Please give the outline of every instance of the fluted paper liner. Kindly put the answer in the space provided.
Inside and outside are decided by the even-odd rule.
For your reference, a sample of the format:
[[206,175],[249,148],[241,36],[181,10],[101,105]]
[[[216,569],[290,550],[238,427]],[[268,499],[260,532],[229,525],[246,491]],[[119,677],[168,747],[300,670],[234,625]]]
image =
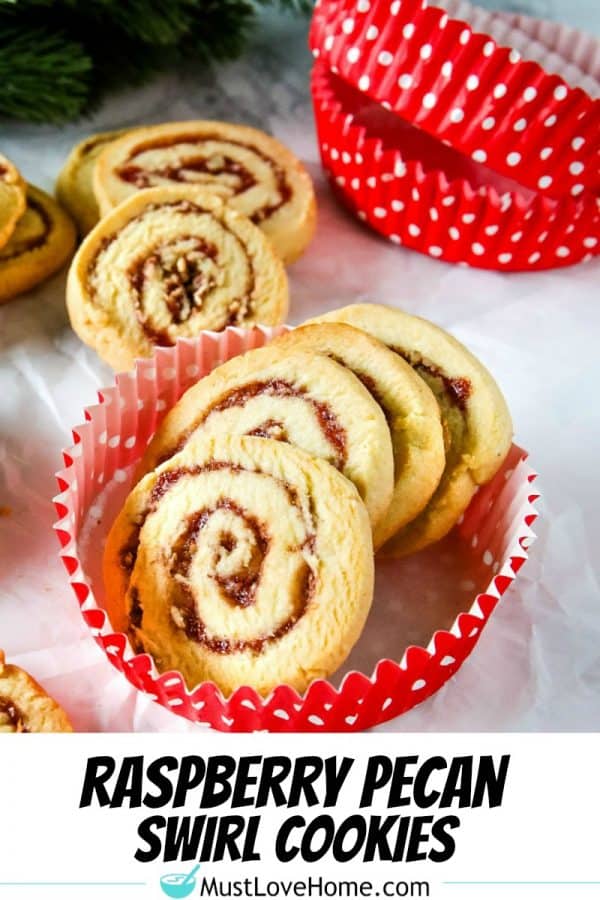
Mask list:
[[[542,247],[528,247],[528,255],[493,241],[493,248],[469,234],[476,251],[458,253],[457,236],[442,233],[442,253],[437,253],[438,241],[405,241],[409,246],[442,258],[496,269],[542,267],[571,264],[598,252],[600,168],[600,54],[599,43],[577,31],[527,18],[488,13],[462,0],[443,0],[442,7],[426,6],[418,0],[356,0],[321,0],[313,16],[311,46],[318,62],[313,80],[317,92],[328,72],[332,88],[337,77],[363,97],[437,142],[429,148],[425,140],[421,165],[433,175],[436,147],[443,161],[451,149],[464,157],[463,178],[485,198],[489,190],[504,196],[505,211],[510,208],[514,234],[530,234],[530,221],[538,216],[564,235],[549,246],[541,220],[536,234]],[[345,195],[378,230],[390,236],[389,222],[373,221],[373,197],[352,198],[346,188]],[[336,90],[345,127],[344,138],[350,137],[360,101],[343,99],[343,90]],[[321,143],[331,143],[323,138],[322,97],[314,96]],[[336,179],[360,179],[360,172],[343,173],[338,164],[329,168]],[[406,136],[399,135],[394,146],[401,158]],[[340,138],[331,145],[342,155],[348,149]],[[422,234],[427,208],[414,225]],[[494,237],[497,222],[488,223]]]
[[[259,327],[248,331],[230,327],[221,334],[207,332],[193,340],[179,340],[175,347],[158,349],[154,358],[137,362],[135,371],[117,376],[115,386],[99,392],[99,403],[85,410],[85,423],[73,429],[74,445],[64,451],[64,467],[57,475],[60,493],[54,499],[58,520],[54,526],[61,545],[60,555],[86,624],[112,664],[135,686],[178,715],[226,731],[359,731],[392,718],[428,698],[454,674],[472,650],[497,603],[527,558],[527,550],[534,537],[531,527],[536,515],[533,505],[538,496],[531,487],[536,475],[527,463],[524,452],[514,445],[497,478],[478,492],[456,532],[458,545],[476,556],[479,564],[489,570],[489,583],[456,618],[449,630],[436,630],[427,647],[409,646],[398,661],[381,659],[372,673],[348,672],[338,688],[326,681],[315,681],[302,696],[284,684],[263,699],[250,687],[241,687],[226,699],[213,683],[204,683],[188,692],[179,672],[158,673],[149,655],[134,655],[126,635],[114,632],[102,605],[101,555],[105,537],[130,488],[134,468],[163,415],[190,385],[227,358],[265,344],[284,329]],[[385,577],[385,563],[378,577]]]
[[594,199],[565,197],[557,201],[524,188],[479,166],[453,149],[444,146],[420,130],[403,124],[397,117],[368,99],[318,63],[313,70],[312,89],[316,123],[323,165],[339,193],[360,218],[394,242],[450,262],[506,271],[543,269],[576,263],[600,252],[600,211]]
[[[503,174],[513,177],[516,167],[522,185],[555,198],[571,192],[574,197],[588,191],[595,196],[600,188],[598,161],[600,134],[600,103],[581,87],[569,85],[562,77],[545,71],[534,59],[541,40],[531,41],[515,28],[498,29],[498,18],[463,1],[446,0],[445,7],[424,6],[421,0],[354,2],[347,0],[321,2],[312,21],[311,44],[325,64],[350,83],[428,133]],[[579,82],[599,96],[598,73],[583,72],[572,63],[571,74],[580,74]],[[500,45],[490,32],[496,32],[502,41],[516,41],[520,35],[522,50]],[[548,157],[540,154],[546,146],[553,151]],[[476,31],[469,22],[474,18]],[[457,14],[466,18],[450,18]]]

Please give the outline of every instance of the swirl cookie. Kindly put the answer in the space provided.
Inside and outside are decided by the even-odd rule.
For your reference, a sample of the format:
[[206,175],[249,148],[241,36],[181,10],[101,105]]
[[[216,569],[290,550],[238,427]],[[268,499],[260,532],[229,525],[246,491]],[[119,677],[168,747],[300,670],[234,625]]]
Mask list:
[[55,190],[58,201],[70,214],[78,226],[79,233],[83,237],[93,228],[100,218],[100,212],[93,188],[93,173],[97,159],[108,144],[128,132],[122,130],[94,134],[76,145],[71,151],[58,177]]
[[249,127],[213,121],[190,121],[138,129],[111,143],[98,158],[94,174],[94,188],[102,216],[139,189],[151,187],[180,184],[201,186],[213,192],[260,227],[270,239],[277,253],[285,263],[291,263],[303,252],[313,235],[316,218],[316,204],[310,176],[292,153],[278,141],[261,131]]
[[18,219],[23,215],[26,205],[25,195],[26,191],[25,183],[16,167],[5,157],[0,153],[0,248],[5,245],[13,233]]
[[66,715],[62,709],[27,672],[13,665],[6,665],[4,654],[0,649],[0,733],[51,732],[71,732],[72,728]]
[[373,599],[373,563],[369,519],[355,487],[330,465],[286,444],[255,438],[222,437],[189,441],[183,451],[146,477],[134,489],[109,533],[104,560],[107,607],[114,628],[127,629],[136,652],[150,652],[160,671],[180,670],[190,690],[202,681],[214,681],[226,695],[245,684],[265,694],[284,682],[303,692],[314,678],[326,677],[339,667],[360,635]]
[[447,332],[427,321],[395,309],[373,304],[359,304],[336,310],[313,321],[345,322],[365,331],[380,340],[408,362],[432,390],[440,406],[446,441],[446,465],[439,485],[425,509],[382,548],[384,555],[402,556],[420,549],[440,539],[450,531],[467,507],[478,486],[490,480],[500,467],[508,452],[512,437],[512,424],[506,403],[497,385],[488,371],[466,348]]
[[364,332],[347,325],[335,323],[325,323],[298,328],[278,338],[273,345],[292,352],[302,350],[325,354],[352,371],[364,385],[383,410],[391,435],[394,458],[394,491],[390,506],[374,531],[373,540],[376,549],[423,510],[439,483],[445,464],[444,444],[439,407],[431,391],[406,362],[382,343]]
[[0,250],[0,303],[10,300],[15,296],[31,289],[61,268],[70,256],[74,248],[76,236],[73,224],[68,216],[52,198],[37,188],[27,185],[27,206],[10,239]]
[[142,460],[138,474],[145,474],[180,450],[193,435],[216,436],[230,434],[255,436],[292,444],[330,463],[354,483],[366,505],[372,524],[376,525],[389,507],[393,491],[393,457],[390,433],[382,410],[356,376],[347,369],[325,356],[272,345],[235,357],[214,370],[187,391],[161,423]]
[[86,238],[72,262],[67,285],[67,304],[72,326],[83,341],[96,349],[101,358],[117,369],[131,369],[136,357],[150,356],[156,346],[172,346],[178,337],[192,337],[204,329],[221,330],[229,325],[250,326],[258,322],[274,325],[284,321],[288,307],[287,278],[282,264],[262,232],[247,219],[222,203],[218,198],[198,188],[179,186],[138,192],[100,222]]

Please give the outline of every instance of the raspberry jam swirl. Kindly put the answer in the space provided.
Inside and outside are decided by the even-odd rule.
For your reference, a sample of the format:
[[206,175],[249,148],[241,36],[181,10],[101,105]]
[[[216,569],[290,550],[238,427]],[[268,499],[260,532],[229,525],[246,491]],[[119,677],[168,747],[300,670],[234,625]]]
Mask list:
[[[88,287],[93,298],[127,292],[137,322],[150,343],[160,346],[174,345],[177,335],[187,335],[186,326],[192,327],[194,317],[216,308],[219,321],[212,324],[221,329],[229,325],[240,325],[254,310],[253,298],[256,282],[253,260],[244,241],[222,221],[196,203],[185,200],[148,205],[142,213],[129,220],[121,230],[104,241],[88,268]],[[164,220],[165,209],[170,213],[169,220]],[[209,231],[212,238],[204,237],[202,233]]]
[[27,196],[27,207],[22,219],[21,227],[18,225],[11,239],[0,251],[0,261],[5,261],[16,258],[41,248],[48,242],[53,228],[53,222],[48,212],[43,205],[30,196]]
[[23,715],[16,704],[10,699],[0,695],[0,732],[6,732],[27,733],[27,728],[25,727]]
[[446,395],[449,403],[457,407],[461,412],[465,412],[467,408],[467,403],[472,393],[472,384],[467,377],[448,376],[437,366],[430,362],[423,359],[418,353],[409,351],[399,347],[392,346],[391,349],[407,361],[432,388],[439,395],[439,389],[435,390],[436,381]]
[[291,199],[292,191],[284,169],[270,156],[253,144],[222,137],[216,133],[203,135],[191,134],[139,144],[130,155],[114,172],[119,179],[140,189],[172,183],[202,185],[208,186],[226,199],[249,193],[253,188],[260,187],[260,198],[250,202],[247,214],[255,224],[259,224],[272,216]]
[[[120,565],[129,580],[127,595],[130,638],[137,653],[144,650],[145,591],[156,597],[152,579],[157,577],[161,586],[161,603],[168,604],[170,627],[209,652],[222,655],[250,651],[259,654],[266,644],[276,642],[297,625],[308,609],[316,589],[316,536],[309,498],[300,497],[298,491],[283,479],[228,462],[214,461],[196,467],[171,469],[161,473],[149,494],[147,503],[119,553]],[[168,541],[158,554],[147,555],[146,543],[157,532]],[[267,491],[278,523],[267,520],[263,501]],[[276,562],[281,563],[281,583],[273,583]],[[151,520],[156,516],[169,523],[166,529]],[[183,517],[176,512],[183,499],[186,511]],[[195,508],[190,509],[190,496],[194,496]],[[158,576],[154,566],[162,568]]]
[[446,469],[440,486],[445,486],[453,466],[459,463],[463,453],[464,443],[467,439],[468,428],[466,415],[473,388],[471,381],[465,376],[450,376],[438,366],[422,357],[419,353],[395,346],[390,348],[407,361],[431,389],[440,405],[446,456]]
[[[347,433],[330,405],[311,396],[306,389],[298,386],[282,378],[273,378],[268,380],[258,380],[246,383],[229,391],[202,416],[192,423],[178,442],[161,456],[160,463],[164,462],[184,447],[191,435],[199,428],[205,425],[209,426],[214,417],[236,407],[245,407],[252,401],[262,397],[267,397],[277,401],[289,399],[302,401],[308,405],[313,415],[313,421],[329,448],[329,456],[328,461],[338,469],[343,470],[347,462]],[[273,416],[263,417],[258,416],[255,424],[245,432],[249,436],[256,436],[290,442],[285,422],[285,409],[275,405]]]

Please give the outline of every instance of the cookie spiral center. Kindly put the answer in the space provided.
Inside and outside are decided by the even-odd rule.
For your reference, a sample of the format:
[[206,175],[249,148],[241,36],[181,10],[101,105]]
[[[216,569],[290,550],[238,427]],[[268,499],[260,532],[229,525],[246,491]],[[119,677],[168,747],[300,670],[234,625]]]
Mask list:
[[170,570],[171,576],[181,582],[189,579],[193,568],[199,568],[218,585],[224,599],[241,607],[246,607],[253,603],[260,580],[262,566],[269,547],[269,537],[264,524],[231,500],[223,498],[211,508],[205,508],[191,516],[185,529],[173,550],[173,560]]
[[[301,498],[293,487],[276,477],[223,462],[217,461],[194,469],[176,468],[161,473],[150,495],[148,505],[120,552],[121,566],[131,577],[128,591],[130,634],[134,647],[141,652],[148,611],[145,599],[160,597],[161,608],[174,632],[214,653],[225,654],[249,650],[259,653],[266,644],[277,640],[293,628],[305,613],[316,589],[315,537],[310,498]],[[190,494],[203,498],[200,508],[189,510]],[[276,532],[266,523],[278,522]],[[182,517],[182,507],[189,511]]]
[[253,258],[244,241],[219,216],[190,201],[183,200],[159,204],[150,204],[106,240],[88,266],[87,285],[93,301],[118,312],[124,323],[133,318],[132,327],[140,328],[149,342],[161,346],[172,346],[178,336],[192,336],[194,332],[194,316],[202,314],[210,327],[217,329],[243,322],[253,312],[256,281]]
[[137,294],[140,312],[147,323],[151,316],[151,304],[153,299],[163,297],[173,322],[179,324],[188,320],[194,309],[201,309],[205,298],[219,281],[219,271],[217,266],[218,250],[215,244],[202,239],[183,236],[169,243],[157,245],[151,253],[136,260],[128,269],[132,287]]

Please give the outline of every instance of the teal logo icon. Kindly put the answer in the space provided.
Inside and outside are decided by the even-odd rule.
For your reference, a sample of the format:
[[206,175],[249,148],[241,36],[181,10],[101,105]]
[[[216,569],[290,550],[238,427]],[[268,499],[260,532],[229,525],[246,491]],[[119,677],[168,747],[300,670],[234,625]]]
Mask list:
[[163,893],[170,898],[174,898],[174,900],[181,900],[190,896],[194,890],[196,885],[196,874],[200,868],[199,863],[188,874],[182,873],[168,874],[161,877],[160,882]]

